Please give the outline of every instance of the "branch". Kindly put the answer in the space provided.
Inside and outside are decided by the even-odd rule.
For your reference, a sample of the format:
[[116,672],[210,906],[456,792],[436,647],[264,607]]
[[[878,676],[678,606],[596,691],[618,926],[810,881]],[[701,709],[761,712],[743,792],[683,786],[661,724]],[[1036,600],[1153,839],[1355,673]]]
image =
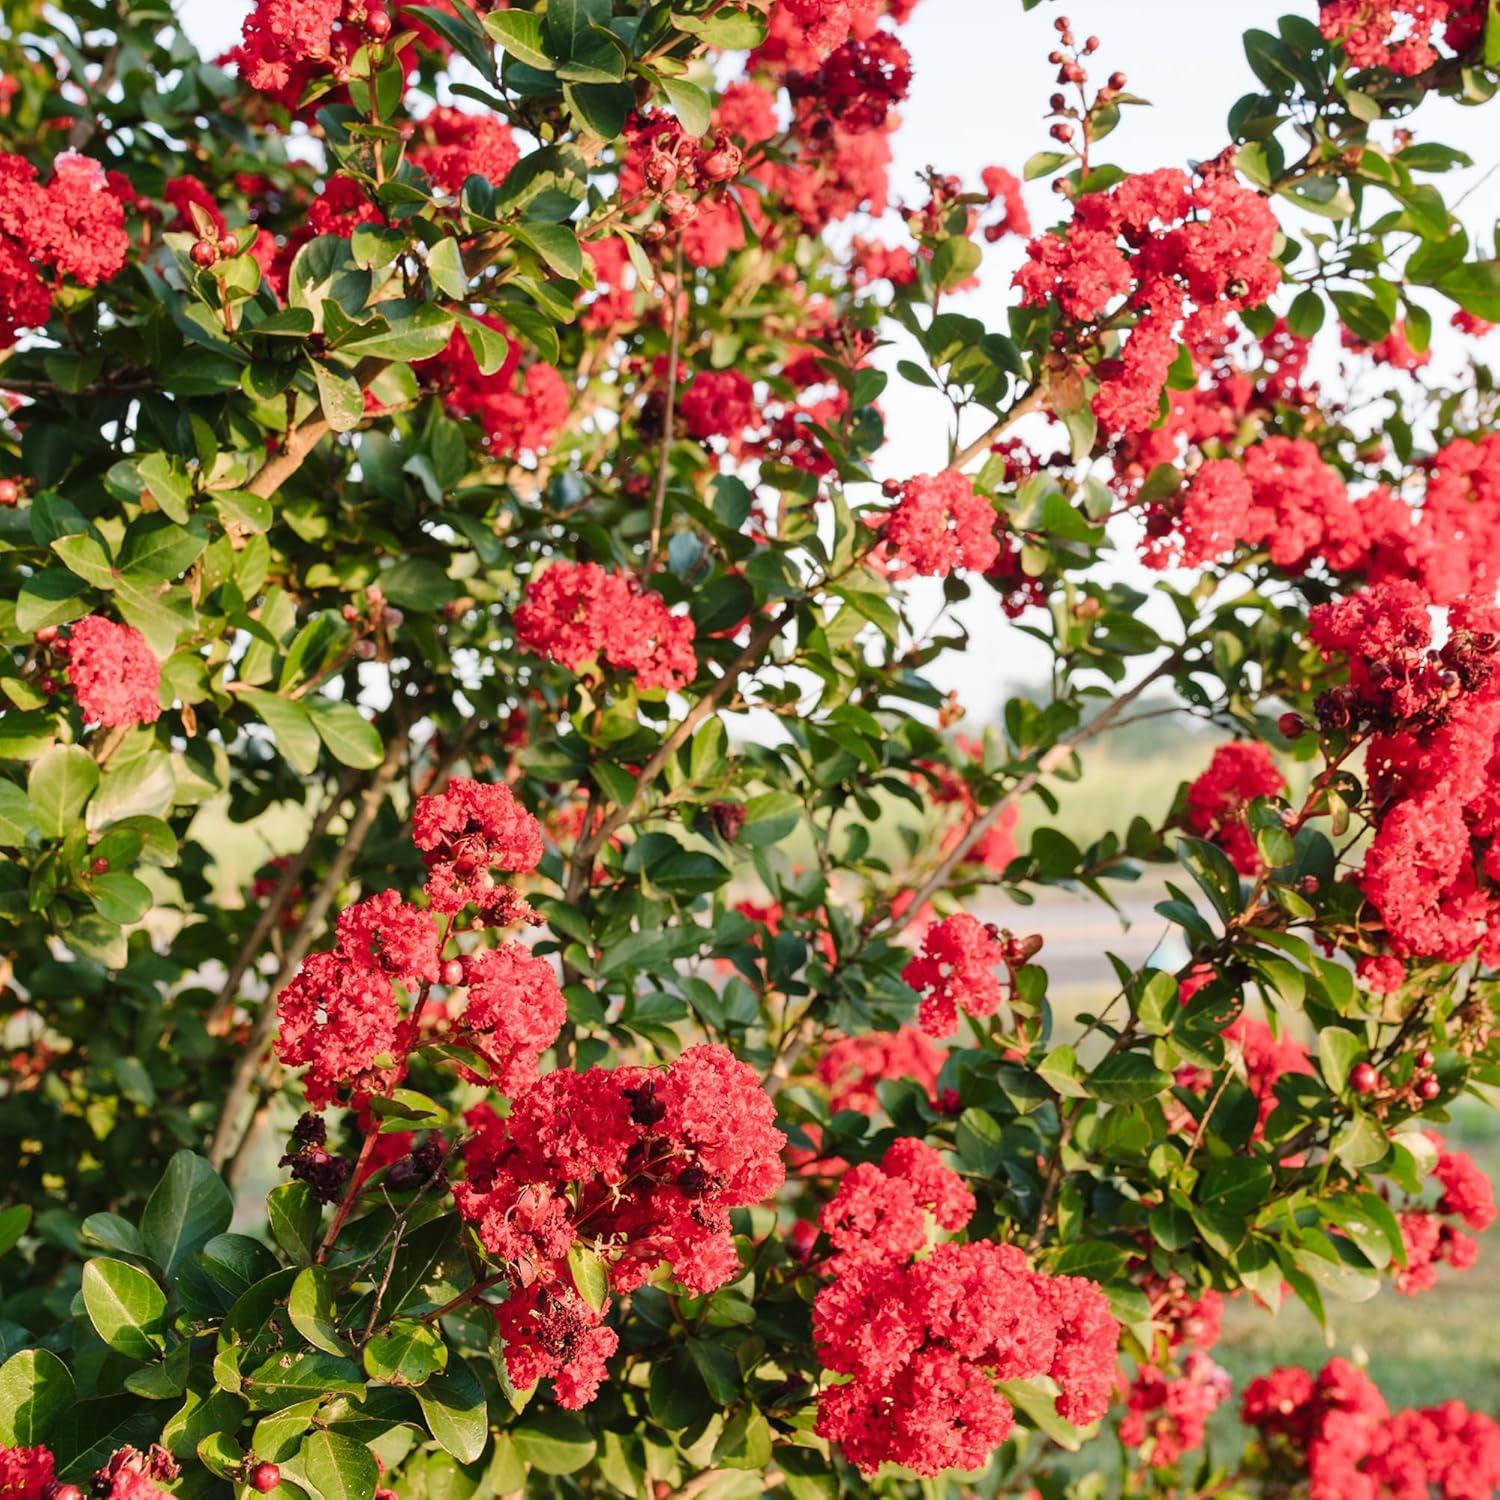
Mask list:
[[1042,410],[1045,404],[1042,390],[1039,385],[1031,388],[1008,412],[998,419],[980,436],[954,454],[949,463],[949,468],[960,469],[991,446],[996,439],[1024,416]]

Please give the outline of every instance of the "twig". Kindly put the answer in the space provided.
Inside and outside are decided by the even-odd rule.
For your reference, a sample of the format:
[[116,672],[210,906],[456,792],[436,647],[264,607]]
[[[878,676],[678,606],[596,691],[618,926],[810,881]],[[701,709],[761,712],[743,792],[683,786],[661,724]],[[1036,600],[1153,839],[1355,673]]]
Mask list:
[[991,446],[994,441],[1024,416],[1043,409],[1044,401],[1041,386],[1033,386],[1022,399],[980,436],[954,454],[949,463],[949,468],[960,469]]

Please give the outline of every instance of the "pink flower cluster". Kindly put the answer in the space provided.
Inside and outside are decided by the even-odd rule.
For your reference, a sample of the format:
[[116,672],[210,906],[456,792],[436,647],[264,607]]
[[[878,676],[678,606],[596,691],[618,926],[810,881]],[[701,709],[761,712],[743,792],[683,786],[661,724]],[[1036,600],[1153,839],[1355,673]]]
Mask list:
[[1328,658],[1343,657],[1348,664],[1348,684],[1323,694],[1316,703],[1319,720],[1334,729],[1366,725],[1375,730],[1366,751],[1370,791],[1377,808],[1375,833],[1366,855],[1359,883],[1384,925],[1394,954],[1461,962],[1477,951],[1489,963],[1500,953],[1500,760],[1500,681],[1493,670],[1500,643],[1500,610],[1462,600],[1448,609],[1448,640],[1436,651],[1426,597],[1416,583],[1392,580],[1310,611],[1310,635]]
[[[412,814],[412,835],[428,866],[428,909],[412,906],[390,889],[349,907],[337,918],[337,944],[331,951],[309,956],[278,997],[277,1056],[288,1066],[305,1067],[304,1088],[310,1105],[319,1109],[346,1092],[356,1101],[399,1073],[425,1019],[422,1003],[431,985],[468,986],[467,1002],[451,1029],[464,1044],[487,1061],[494,1085],[510,1093],[534,1080],[536,1064],[561,1027],[567,1011],[549,965],[515,942],[446,963],[441,954],[456,913],[473,907],[480,923],[500,925],[532,916],[512,889],[494,881],[491,869],[533,870],[543,854],[539,825],[504,786],[455,779],[444,793],[419,798]],[[405,1014],[397,998],[396,984],[414,1000]],[[433,914],[448,918],[441,936]]]
[[929,1220],[946,1231],[961,1230],[974,1210],[973,1196],[925,1143],[903,1137],[890,1147],[878,1168],[866,1163],[848,1173],[819,1221],[835,1253],[826,1268],[832,1277],[813,1303],[814,1342],[824,1366],[848,1381],[826,1387],[819,1398],[816,1433],[835,1442],[865,1474],[893,1461],[929,1477],[947,1468],[978,1469],[1013,1428],[1014,1413],[995,1381],[1049,1377],[1060,1385],[1057,1409],[1066,1420],[1085,1425],[1101,1416],[1109,1403],[1119,1329],[1099,1288],[1088,1280],[1035,1273],[1018,1247],[990,1242],[941,1244],[925,1255]]
[[1101,383],[1092,405],[1103,429],[1111,433],[1149,427],[1156,419],[1167,375],[1182,342],[1195,345],[1222,330],[1229,313],[1264,302],[1280,282],[1280,268],[1271,257],[1278,231],[1274,215],[1261,195],[1237,185],[1227,158],[1206,164],[1196,180],[1176,168],[1132,176],[1107,192],[1086,194],[1075,202],[1073,220],[1064,233],[1051,232],[1033,240],[1015,280],[1026,306],[1058,305],[1068,322],[1094,333],[1127,317],[1134,322],[1120,352],[1095,367]]
[[630,573],[608,570],[595,563],[553,563],[527,585],[524,603],[514,612],[517,645],[575,671],[585,662],[596,661],[616,671],[632,673],[641,691],[682,689],[698,674],[692,618],[671,613],[659,594],[644,588]]
[[1127,1393],[1127,1413],[1119,1425],[1120,1440],[1127,1448],[1140,1450],[1144,1461],[1152,1468],[1166,1469],[1175,1466],[1185,1454],[1203,1446],[1208,1418],[1231,1396],[1232,1384],[1227,1372],[1201,1350],[1193,1350],[1185,1357],[1181,1374],[1170,1374],[1151,1365],[1140,1367]]
[[53,287],[66,278],[91,289],[116,274],[124,264],[130,241],[124,228],[125,207],[108,185],[105,169],[96,160],[68,150],[54,159],[51,182],[41,185],[36,166],[21,156],[0,151],[0,347],[10,345],[21,330],[44,326],[50,317]]
[[618,1337],[604,1322],[605,1311],[580,1297],[567,1263],[568,1249],[581,1244],[600,1257],[615,1293],[634,1291],[665,1263],[676,1280],[694,1294],[705,1294],[735,1278],[741,1268],[729,1226],[729,1209],[761,1202],[782,1183],[784,1135],[774,1127],[775,1111],[754,1070],[719,1045],[691,1047],[665,1069],[637,1067],[550,1072],[517,1097],[506,1119],[480,1104],[467,1117],[475,1135],[465,1150],[466,1178],[454,1188],[460,1210],[473,1224],[486,1250],[507,1268],[512,1295],[495,1310],[511,1383],[519,1390],[551,1376],[559,1405],[575,1409],[593,1400]]
[[996,971],[1006,960],[1006,948],[996,931],[967,913],[959,913],[932,925],[926,932],[920,952],[902,970],[903,981],[922,994],[918,1017],[921,1030],[934,1038],[950,1035],[958,1025],[958,1010],[980,1018],[996,1013],[1004,996],[1004,988]]
[[1434,1491],[1445,1500],[1488,1500],[1500,1486],[1500,1425],[1454,1400],[1437,1407],[1391,1412],[1378,1389],[1362,1371],[1336,1357],[1315,1377],[1299,1367],[1281,1367],[1249,1383],[1241,1405],[1244,1423],[1259,1429],[1273,1472],[1283,1481],[1304,1481],[1310,1500],[1428,1500]]
[[519,160],[520,152],[508,125],[494,113],[470,113],[444,105],[431,110],[418,124],[416,135],[406,151],[409,160],[427,174],[434,184],[457,197],[469,176],[479,176],[498,186]]
[[1186,802],[1186,826],[1192,834],[1221,846],[1241,875],[1253,876],[1260,871],[1262,863],[1247,821],[1248,806],[1258,796],[1278,796],[1286,790],[1286,782],[1265,745],[1257,741],[1239,741],[1217,747],[1207,769],[1189,784]]
[[899,499],[885,521],[885,538],[893,554],[915,573],[927,576],[941,576],[961,567],[985,573],[996,561],[1001,547],[996,535],[997,517],[991,503],[975,493],[970,479],[959,471],[949,469],[938,474],[913,477],[900,487]]
[[71,625],[67,642],[68,680],[87,722],[116,727],[156,722],[161,712],[159,697],[160,665],[139,630],[92,614]]

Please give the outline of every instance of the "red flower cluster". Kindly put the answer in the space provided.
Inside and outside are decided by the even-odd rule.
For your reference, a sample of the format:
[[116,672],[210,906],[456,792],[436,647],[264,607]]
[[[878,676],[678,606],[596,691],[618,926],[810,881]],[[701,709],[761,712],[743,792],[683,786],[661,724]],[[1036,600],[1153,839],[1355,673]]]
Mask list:
[[427,174],[433,183],[455,197],[472,174],[499,186],[519,160],[520,152],[509,127],[495,113],[469,113],[444,105],[431,110],[419,123],[416,136],[406,151],[409,160]]
[[[128,1446],[117,1449],[94,1475],[88,1493],[97,1500],[171,1500],[169,1493],[160,1487],[180,1478],[181,1468],[165,1449],[155,1444],[147,1454]],[[0,1447],[0,1500],[50,1500],[66,1491],[77,1497],[81,1492],[77,1487],[64,1485],[54,1476],[55,1456],[46,1447]]]
[[1434,1489],[1446,1500],[1488,1500],[1500,1485],[1500,1424],[1453,1401],[1438,1407],[1390,1412],[1379,1391],[1365,1374],[1342,1359],[1334,1358],[1316,1378],[1298,1367],[1280,1367],[1248,1385],[1241,1405],[1244,1423],[1259,1429],[1274,1471],[1288,1480],[1305,1479],[1310,1500],[1428,1500]]
[[1413,77],[1436,65],[1442,59],[1436,44],[1439,39],[1454,53],[1463,53],[1475,44],[1482,34],[1486,9],[1485,0],[1320,0],[1319,26],[1325,39],[1340,43],[1348,60],[1355,68],[1382,68],[1403,77]]
[[930,1099],[934,1094],[946,1054],[916,1028],[902,1027],[894,1032],[876,1032],[861,1036],[842,1037],[830,1045],[818,1064],[818,1077],[829,1090],[829,1106],[833,1112],[850,1109],[873,1116],[880,1107],[876,1087],[880,1082],[910,1079],[918,1083]]
[[1403,1294],[1414,1295],[1431,1289],[1436,1283],[1436,1264],[1445,1263],[1460,1271],[1475,1265],[1479,1251],[1478,1243],[1450,1220],[1457,1219],[1477,1234],[1485,1231],[1495,1220],[1497,1213],[1491,1185],[1486,1175],[1466,1152],[1446,1152],[1437,1133],[1427,1132],[1440,1148],[1431,1174],[1443,1189],[1434,1209],[1405,1209],[1399,1217],[1407,1264],[1397,1274],[1396,1287]]
[[161,712],[159,698],[160,666],[142,635],[134,628],[92,614],[71,625],[68,640],[68,679],[87,722],[115,727],[156,722]]
[[1172,1375],[1149,1365],[1139,1368],[1127,1395],[1127,1413],[1119,1427],[1120,1441],[1128,1448],[1142,1450],[1143,1460],[1153,1468],[1171,1468],[1186,1454],[1202,1446],[1209,1417],[1232,1393],[1231,1377],[1205,1353],[1194,1350],[1185,1358],[1182,1374]]
[[679,409],[687,430],[693,437],[701,440],[716,436],[726,437],[731,453],[739,453],[747,430],[757,425],[757,407],[752,383],[738,370],[711,370],[698,373],[679,397]]
[[[348,908],[338,916],[335,949],[308,957],[277,999],[280,1026],[275,1048],[283,1064],[307,1067],[303,1085],[310,1104],[320,1109],[346,1089],[356,1100],[391,1078],[380,1059],[388,1055],[399,1074],[423,1019],[420,1000],[433,983],[471,986],[458,1027],[460,1038],[491,1063],[501,1090],[516,1089],[532,1079],[537,1061],[565,1020],[565,1009],[548,965],[513,942],[464,960],[441,960],[454,915],[468,907],[476,908],[479,921],[495,926],[532,916],[513,890],[494,881],[491,869],[534,870],[543,852],[539,825],[504,786],[455,779],[444,793],[418,798],[412,816],[413,843],[425,853],[429,909],[413,907],[388,890]],[[404,1021],[394,985],[399,984],[415,1001]],[[432,913],[449,918],[441,937]]]
[[515,458],[524,453],[540,454],[548,448],[569,417],[571,392],[565,378],[553,367],[539,360],[522,367],[522,345],[510,336],[502,321],[490,314],[481,314],[476,319],[507,339],[507,356],[492,374],[483,374],[461,326],[455,329],[444,352],[418,363],[453,415],[473,418],[483,428],[490,451],[499,458]]
[[1339,474],[1325,462],[1316,446],[1308,440],[1269,436],[1247,449],[1242,460],[1209,459],[1199,468],[1171,516],[1172,532],[1149,524],[1145,558],[1153,567],[1179,563],[1197,567],[1222,559],[1239,546],[1266,547],[1273,565],[1301,573],[1319,556],[1336,572],[1360,568],[1368,548],[1365,522]]
[[1180,169],[1165,169],[1129,178],[1111,190],[1078,198],[1068,230],[1035,238],[1015,279],[1027,306],[1058,305],[1071,323],[1091,326],[1094,335],[1125,313],[1135,320],[1121,353],[1096,367],[1102,382],[1092,405],[1107,433],[1149,427],[1156,419],[1167,374],[1182,341],[1194,346],[1221,331],[1230,312],[1263,303],[1279,283],[1280,270],[1271,256],[1278,231],[1274,215],[1261,195],[1237,185],[1227,158],[1205,165],[1196,182]]
[[391,21],[380,0],[257,0],[243,24],[240,43],[220,60],[237,66],[241,78],[252,88],[294,111],[311,84],[326,78],[347,82],[350,62],[359,48],[390,34]]
[[494,926],[530,916],[512,889],[496,882],[491,872],[496,869],[520,874],[534,870],[543,856],[541,827],[504,783],[484,783],[462,778],[452,780],[442,793],[418,797],[412,816],[412,837],[429,870],[425,891],[431,910],[450,915],[472,906]]
[[52,1453],[44,1447],[0,1447],[0,1500],[45,1500],[53,1485],[54,1461]]
[[846,132],[859,133],[885,128],[892,107],[907,97],[912,79],[910,53],[891,32],[879,29],[866,39],[850,40],[832,52],[814,73],[791,73],[786,80],[788,92],[798,108],[800,127],[810,130],[818,119],[835,120]]
[[528,584],[524,603],[514,612],[517,645],[576,671],[584,661],[597,661],[616,671],[633,673],[641,691],[681,689],[693,680],[697,672],[692,618],[670,613],[662,598],[627,573],[608,571],[596,563],[554,563]]
[[1108,1406],[1119,1329],[1099,1288],[1084,1279],[1037,1274],[1017,1247],[989,1242],[939,1245],[929,1254],[913,1259],[926,1245],[928,1215],[945,1230],[960,1230],[973,1212],[973,1198],[925,1144],[904,1138],[893,1144],[879,1168],[864,1164],[848,1174],[820,1220],[837,1253],[828,1265],[833,1277],[818,1295],[813,1310],[814,1342],[823,1365],[849,1382],[826,1387],[819,1399],[816,1433],[839,1444],[860,1470],[870,1474],[889,1460],[931,1477],[946,1468],[979,1469],[1013,1428],[1013,1410],[994,1382],[1050,1376],[1062,1389],[1056,1405],[1063,1418],[1084,1425],[1097,1419]]
[[1223,849],[1239,872],[1252,877],[1260,871],[1261,862],[1246,816],[1249,805],[1257,796],[1275,796],[1284,792],[1287,785],[1268,748],[1258,741],[1240,741],[1217,747],[1207,769],[1189,785],[1186,802],[1186,826],[1193,835],[1213,842]]
[[96,160],[68,150],[54,159],[52,180],[44,187],[37,180],[37,168],[21,156],[0,152],[0,347],[11,344],[20,330],[44,326],[50,317],[52,293],[46,273],[58,284],[65,278],[90,288],[113,276],[123,266],[130,243],[124,227],[125,207],[108,185],[104,168]]
[[1364,567],[1371,582],[1415,579],[1434,604],[1448,604],[1468,594],[1492,596],[1500,579],[1500,434],[1487,433],[1471,438],[1457,438],[1445,445],[1428,461],[1420,510],[1381,488],[1365,498],[1360,507],[1368,539],[1369,557]]
[[[740,173],[744,154],[722,127],[710,139],[700,140],[687,133],[675,116],[659,110],[647,110],[633,116],[624,131],[625,153],[620,170],[620,192],[626,203],[651,198],[660,204],[667,230],[681,230],[698,219],[700,207],[715,220],[725,213],[737,221],[738,210],[722,189]],[[721,264],[724,254],[711,259],[690,258],[697,264]]]
[[891,551],[914,572],[927,576],[941,576],[962,567],[985,573],[999,556],[1000,544],[996,534],[996,514],[990,502],[975,493],[970,479],[959,471],[949,469],[938,474],[913,477],[901,486],[899,500],[886,519],[885,536]]
[[964,912],[931,925],[924,937],[920,954],[909,961],[902,970],[903,981],[923,994],[918,1016],[921,1030],[931,1036],[948,1036],[958,1025],[958,1010],[980,1018],[997,1012],[1005,991],[995,970],[1006,961],[1006,948],[993,928]]
[[560,1404],[574,1409],[592,1401],[618,1339],[572,1284],[566,1256],[576,1242],[600,1256],[617,1293],[637,1289],[663,1262],[691,1293],[706,1294],[736,1277],[740,1265],[729,1227],[729,1209],[765,1200],[784,1180],[780,1154],[786,1139],[774,1125],[775,1109],[753,1070],[719,1045],[691,1047],[666,1069],[632,1068],[550,1072],[516,1098],[507,1119],[480,1104],[468,1117],[475,1134],[465,1152],[467,1179],[455,1186],[458,1205],[489,1252],[505,1264],[513,1280],[512,1296],[496,1309],[510,1380],[521,1390],[550,1375]]
[[1310,635],[1327,657],[1342,656],[1348,661],[1348,684],[1319,697],[1317,717],[1330,728],[1367,725],[1376,730],[1366,751],[1371,790],[1378,807],[1374,837],[1367,851],[1359,884],[1383,922],[1396,957],[1433,957],[1459,963],[1478,950],[1488,963],[1500,954],[1500,857],[1494,836],[1500,831],[1500,680],[1493,671],[1500,640],[1500,611],[1460,601],[1448,611],[1449,638],[1441,650],[1432,650],[1432,624],[1423,590],[1409,581],[1392,581],[1310,611]]
[[991,200],[1000,204],[1002,212],[1000,219],[985,228],[985,238],[992,243],[1009,233],[1024,237],[1031,235],[1032,228],[1029,213],[1025,204],[1021,181],[1012,172],[998,166],[983,168],[981,179],[985,191]]

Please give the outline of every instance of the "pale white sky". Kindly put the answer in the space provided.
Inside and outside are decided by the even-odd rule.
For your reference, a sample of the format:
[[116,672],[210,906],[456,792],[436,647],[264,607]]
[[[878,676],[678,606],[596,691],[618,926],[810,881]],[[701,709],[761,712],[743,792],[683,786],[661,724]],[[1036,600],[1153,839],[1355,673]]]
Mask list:
[[[916,175],[929,164],[977,186],[980,169],[994,163],[1018,172],[1029,154],[1049,146],[1044,110],[1055,85],[1045,58],[1055,43],[1054,19],[1065,13],[1079,36],[1097,34],[1104,44],[1094,60],[1097,77],[1124,70],[1131,90],[1151,100],[1153,108],[1128,110],[1121,126],[1101,147],[1104,157],[1136,171],[1214,156],[1226,143],[1224,120],[1233,101],[1256,85],[1242,49],[1242,32],[1257,25],[1274,31],[1277,16],[1288,11],[1315,16],[1315,0],[1080,0],[1052,0],[1026,13],[1018,0],[920,0],[902,35],[913,57],[914,81],[896,140],[895,196],[917,197]],[[1045,662],[1034,645],[1009,628],[988,590],[980,588],[961,616],[975,637],[975,649],[937,665],[942,687],[956,689],[977,720],[991,719],[1011,686],[1035,676]],[[1471,189],[1460,212],[1472,235],[1488,244],[1500,213],[1500,175],[1481,180],[1500,160],[1499,103],[1480,110],[1429,100],[1413,123],[1422,139],[1443,141],[1470,153],[1476,167],[1439,178],[1448,201]],[[946,455],[946,404],[895,381],[884,400],[890,440],[880,472],[900,477],[941,467]],[[1013,299],[1009,278],[1021,255],[1014,241],[988,248],[980,289],[955,300],[953,306],[1000,328]],[[211,55],[233,44],[248,0],[181,0],[179,10],[199,46]],[[1045,226],[1057,216],[1055,199],[1043,182],[1026,189],[1034,223]],[[1127,566],[1127,576],[1150,578]],[[917,618],[931,614],[919,604]]]

